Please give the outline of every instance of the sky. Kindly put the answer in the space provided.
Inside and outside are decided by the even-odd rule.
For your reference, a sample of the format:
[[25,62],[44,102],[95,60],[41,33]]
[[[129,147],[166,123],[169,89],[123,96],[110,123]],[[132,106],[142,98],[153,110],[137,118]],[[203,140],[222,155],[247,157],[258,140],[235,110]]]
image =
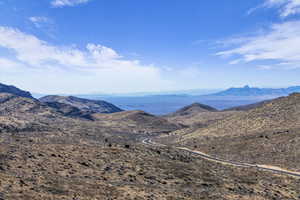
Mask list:
[[300,84],[300,0],[253,0],[249,1],[231,0],[150,0],[22,0],[0,0],[0,82],[16,86],[36,93],[53,94],[67,93],[72,94],[154,92],[196,89],[207,89],[237,87],[248,85],[260,87],[286,87]]

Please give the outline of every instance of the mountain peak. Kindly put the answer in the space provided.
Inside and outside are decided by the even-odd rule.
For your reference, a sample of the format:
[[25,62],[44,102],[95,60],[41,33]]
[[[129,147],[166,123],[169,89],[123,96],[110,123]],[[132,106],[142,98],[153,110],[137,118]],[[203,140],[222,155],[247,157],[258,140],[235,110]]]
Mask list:
[[274,96],[272,97],[286,96],[292,93],[296,92],[300,92],[300,87],[298,86],[291,87],[287,88],[263,88],[251,87],[248,85],[243,86],[245,87],[235,88],[230,88],[226,90],[214,94],[212,95],[219,96]]

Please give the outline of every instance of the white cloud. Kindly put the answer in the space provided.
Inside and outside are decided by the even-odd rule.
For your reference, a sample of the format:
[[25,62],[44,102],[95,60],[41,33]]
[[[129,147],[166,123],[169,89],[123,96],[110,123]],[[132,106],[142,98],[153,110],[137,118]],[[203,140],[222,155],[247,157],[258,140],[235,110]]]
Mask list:
[[44,93],[79,93],[102,92],[111,93],[130,92],[161,91],[194,88],[199,86],[192,81],[199,80],[200,72],[196,69],[187,69],[179,71],[174,70],[170,72],[153,65],[144,65],[138,60],[130,60],[123,57],[114,50],[108,47],[97,44],[88,44],[83,48],[79,48],[75,46],[59,46],[50,44],[34,36],[9,27],[0,27],[0,48],[4,49],[9,52],[9,56],[4,57],[0,59],[0,82],[5,82],[17,85],[32,91]]
[[28,19],[34,26],[36,28],[40,31],[45,35],[46,35],[51,38],[56,38],[56,26],[54,21],[50,18],[42,16],[31,16],[33,17],[29,17]]
[[34,23],[41,22],[49,22],[49,19],[45,17],[37,16],[32,16],[34,17],[29,17],[29,20]]
[[248,14],[252,14],[251,13],[259,8],[263,7],[266,8],[272,8],[274,7],[279,9],[279,13],[280,17],[284,18],[289,16],[292,15],[299,14],[300,12],[300,0],[264,0],[264,2],[262,5],[255,8],[250,9],[248,12]]
[[43,64],[47,62],[54,62],[58,64],[65,65],[86,65],[88,61],[85,57],[84,53],[78,50],[73,48],[64,47],[58,47],[50,45],[34,36],[23,33],[18,30],[10,28],[4,27],[0,27],[0,46],[11,50],[15,52],[18,60],[27,63],[31,65],[39,65]]
[[88,44],[87,47],[87,48],[92,55],[94,59],[102,61],[104,60],[115,59],[122,58],[112,49],[108,48],[104,46],[92,44]]
[[[234,46],[232,48],[224,51],[218,52],[217,55],[225,57],[233,56],[238,57],[231,61],[231,64],[236,64],[242,61],[247,62],[262,60],[272,60],[276,62],[275,64],[281,65],[281,63],[285,63],[285,68],[289,67],[290,68],[300,67],[300,21],[293,21],[280,24],[273,24],[270,28],[270,30],[266,31],[255,36],[248,37],[244,37],[244,39],[229,39],[229,44]],[[239,41],[236,43],[232,43],[232,41]]]
[[91,0],[52,0],[51,5],[55,7],[73,6],[80,4],[86,3],[90,1]]

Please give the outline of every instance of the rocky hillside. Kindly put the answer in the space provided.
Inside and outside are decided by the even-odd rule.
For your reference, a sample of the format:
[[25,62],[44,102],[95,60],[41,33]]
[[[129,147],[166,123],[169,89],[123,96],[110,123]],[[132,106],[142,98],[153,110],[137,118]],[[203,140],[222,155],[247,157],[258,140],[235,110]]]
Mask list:
[[228,109],[223,110],[225,111],[249,111],[249,110],[257,108],[263,106],[263,105],[268,103],[272,101],[273,100],[267,100],[263,101],[252,104],[245,105],[233,107]]
[[233,116],[225,120],[218,122],[218,128],[214,130],[215,124],[206,131],[211,135],[213,129],[214,135],[218,136],[223,135],[241,135],[253,132],[286,128],[296,128],[300,127],[300,93],[296,93],[287,97],[283,97],[269,102],[260,107],[252,109],[247,112],[243,112]]
[[30,140],[24,137],[12,138],[9,144],[0,141],[0,198],[7,200],[49,200],[54,199],[77,200],[85,200],[98,199],[109,200],[113,199],[118,200],[178,200],[197,200],[201,199],[206,200],[212,199],[229,200],[271,200],[278,199],[297,200],[300,194],[299,180],[291,177],[272,174],[251,169],[236,168],[200,159],[194,156],[170,148],[150,147],[138,144],[132,145],[109,143],[102,145],[96,145],[88,142],[82,143],[44,142],[41,137]]
[[77,108],[83,111],[93,112],[98,113],[113,113],[122,111],[121,109],[110,103],[104,101],[96,100],[92,100],[86,99],[70,96],[67,97],[63,96],[58,96],[52,95],[54,96],[46,96],[39,99],[41,102],[48,103],[55,103],[53,102],[67,104]]
[[94,112],[86,110],[82,110],[76,107],[72,106],[71,105],[57,102],[46,102],[44,104],[52,108],[57,112],[65,116],[69,117],[80,118],[84,119],[93,120],[92,114],[94,113]]
[[0,93],[0,132],[23,132],[55,130],[67,128],[72,125],[69,124],[76,119],[81,119],[79,121],[92,120],[90,113],[82,111],[76,108],[69,105],[61,104],[47,103],[43,103],[35,99],[22,97],[13,94],[5,93]]
[[16,86],[11,86],[3,84],[0,83],[0,93],[8,93],[23,97],[29,98],[33,98],[30,93],[31,92],[24,91],[20,89],[15,87]]
[[37,100],[18,96],[12,94],[2,93],[0,95],[0,132],[15,133],[31,132],[60,131],[71,133],[73,138],[78,137],[82,137],[81,133],[89,134],[93,138],[113,138],[116,140],[126,140],[131,139],[135,140],[139,137],[144,137],[150,134],[168,133],[182,127],[173,124],[162,118],[151,115],[141,111],[127,111],[108,114],[102,114],[89,111],[81,110],[68,104],[53,102],[49,102],[43,103]]
[[61,116],[54,110],[47,106],[34,99],[22,97],[12,94],[4,93],[0,93],[0,132],[9,132],[32,131],[39,131],[51,129],[49,128],[54,126],[50,124],[61,120],[62,116]]
[[266,103],[258,107],[245,112],[238,113],[212,124],[205,128],[201,128],[183,136],[177,141],[190,147],[209,153],[235,160],[243,160],[249,162],[264,164],[271,164],[300,170],[300,147],[300,94],[295,93],[287,97],[283,97]]

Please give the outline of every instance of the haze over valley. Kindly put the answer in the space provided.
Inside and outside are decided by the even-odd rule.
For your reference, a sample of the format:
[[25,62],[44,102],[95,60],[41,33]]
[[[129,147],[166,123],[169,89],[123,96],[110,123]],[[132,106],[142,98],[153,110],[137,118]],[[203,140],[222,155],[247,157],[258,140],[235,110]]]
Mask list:
[[162,93],[154,95],[145,94],[137,96],[127,95],[126,94],[120,95],[89,95],[78,95],[86,98],[97,99],[104,99],[117,105],[123,109],[128,110],[143,110],[153,114],[159,115],[163,115],[168,114],[177,110],[187,105],[192,104],[196,102],[200,102],[214,107],[220,110],[227,109],[232,107],[256,103],[262,101],[277,98],[281,96],[286,96],[295,92],[300,92],[300,87],[276,88],[277,89],[269,88],[261,88],[245,86],[240,88],[232,88],[221,90],[215,90],[218,92],[207,90],[205,94],[197,93],[198,92],[181,91],[169,93]]

